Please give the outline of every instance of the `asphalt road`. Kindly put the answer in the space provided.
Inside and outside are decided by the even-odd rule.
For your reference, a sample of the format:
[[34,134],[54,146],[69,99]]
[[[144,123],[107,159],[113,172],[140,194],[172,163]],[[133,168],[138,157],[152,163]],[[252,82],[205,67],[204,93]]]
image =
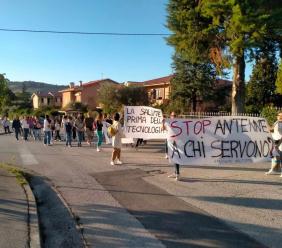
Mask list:
[[111,148],[106,146],[99,154],[94,148],[84,147],[66,148],[61,142],[48,148],[37,142],[26,142],[14,140],[12,136],[0,136],[0,161],[4,161],[24,167],[49,179],[75,215],[79,217],[80,221],[87,244],[92,247],[266,247],[280,247],[282,240],[282,218],[281,179],[272,177],[265,177],[264,173],[269,165],[226,165],[224,169],[206,166],[200,167],[196,166],[182,169],[183,180],[178,183],[167,178],[167,172],[171,172],[172,168],[163,157],[163,146],[156,142],[136,151],[129,147],[123,149],[123,160],[125,164],[121,166],[113,166],[109,165]]

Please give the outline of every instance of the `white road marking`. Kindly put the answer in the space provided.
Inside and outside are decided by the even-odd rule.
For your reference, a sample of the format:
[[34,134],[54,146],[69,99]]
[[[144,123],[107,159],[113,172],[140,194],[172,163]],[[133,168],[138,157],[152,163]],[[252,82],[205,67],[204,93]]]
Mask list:
[[20,151],[20,156],[24,165],[34,165],[39,164],[37,160],[36,159],[33,154],[29,153],[31,152],[25,148],[21,148]]

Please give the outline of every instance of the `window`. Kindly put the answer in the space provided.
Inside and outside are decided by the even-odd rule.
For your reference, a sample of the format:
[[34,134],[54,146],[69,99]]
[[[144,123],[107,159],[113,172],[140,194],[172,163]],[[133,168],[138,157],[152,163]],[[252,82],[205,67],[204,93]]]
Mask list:
[[160,89],[156,89],[156,99],[162,99],[161,92],[161,90]]
[[44,101],[44,98],[41,98],[41,102],[43,105]]
[[51,99],[49,98],[47,98],[47,105],[50,105]]
[[153,89],[151,91],[151,99],[154,100],[156,99],[156,91],[157,90]]

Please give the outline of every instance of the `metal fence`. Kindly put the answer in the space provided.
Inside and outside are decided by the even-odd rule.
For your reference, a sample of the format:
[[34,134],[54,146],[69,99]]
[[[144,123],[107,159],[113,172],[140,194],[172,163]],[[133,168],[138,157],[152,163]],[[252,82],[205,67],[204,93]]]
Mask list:
[[258,117],[262,116],[260,114],[246,113],[237,113],[219,112],[188,112],[190,113],[180,114],[182,115],[177,115],[178,118],[203,118],[207,117],[222,116],[236,116],[240,117],[244,116],[251,117]]
[[[242,116],[251,117],[262,117],[261,114],[253,113],[240,113],[222,112],[189,112],[179,115],[176,116],[179,118],[201,118],[217,116],[233,116],[244,117]],[[280,107],[275,107],[271,108],[274,109],[278,112],[282,112],[282,108]],[[169,116],[168,114],[167,116]]]

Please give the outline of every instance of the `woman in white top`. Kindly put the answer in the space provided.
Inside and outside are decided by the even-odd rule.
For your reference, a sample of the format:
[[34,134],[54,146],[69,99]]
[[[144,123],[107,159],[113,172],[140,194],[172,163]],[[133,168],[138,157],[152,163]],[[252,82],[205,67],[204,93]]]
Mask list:
[[114,116],[114,121],[112,125],[113,129],[115,130],[114,133],[115,133],[112,138],[112,142],[113,150],[112,154],[111,163],[109,164],[114,165],[115,163],[116,158],[117,160],[116,164],[122,164],[121,159],[120,161],[121,153],[121,145],[122,147],[121,139],[123,135],[123,131],[121,125],[119,121],[120,120],[120,116],[117,112]]
[[28,117],[26,116],[25,115],[22,121],[21,121],[23,132],[23,136],[25,141],[29,140],[28,139],[29,129]]
[[279,141],[280,145],[282,141],[282,112],[277,115],[277,121],[274,123],[273,128],[273,139],[275,140],[279,140],[280,142]]
[[44,145],[46,145],[50,146],[51,144],[51,121],[48,115],[46,115],[44,121],[43,127],[44,135]]

